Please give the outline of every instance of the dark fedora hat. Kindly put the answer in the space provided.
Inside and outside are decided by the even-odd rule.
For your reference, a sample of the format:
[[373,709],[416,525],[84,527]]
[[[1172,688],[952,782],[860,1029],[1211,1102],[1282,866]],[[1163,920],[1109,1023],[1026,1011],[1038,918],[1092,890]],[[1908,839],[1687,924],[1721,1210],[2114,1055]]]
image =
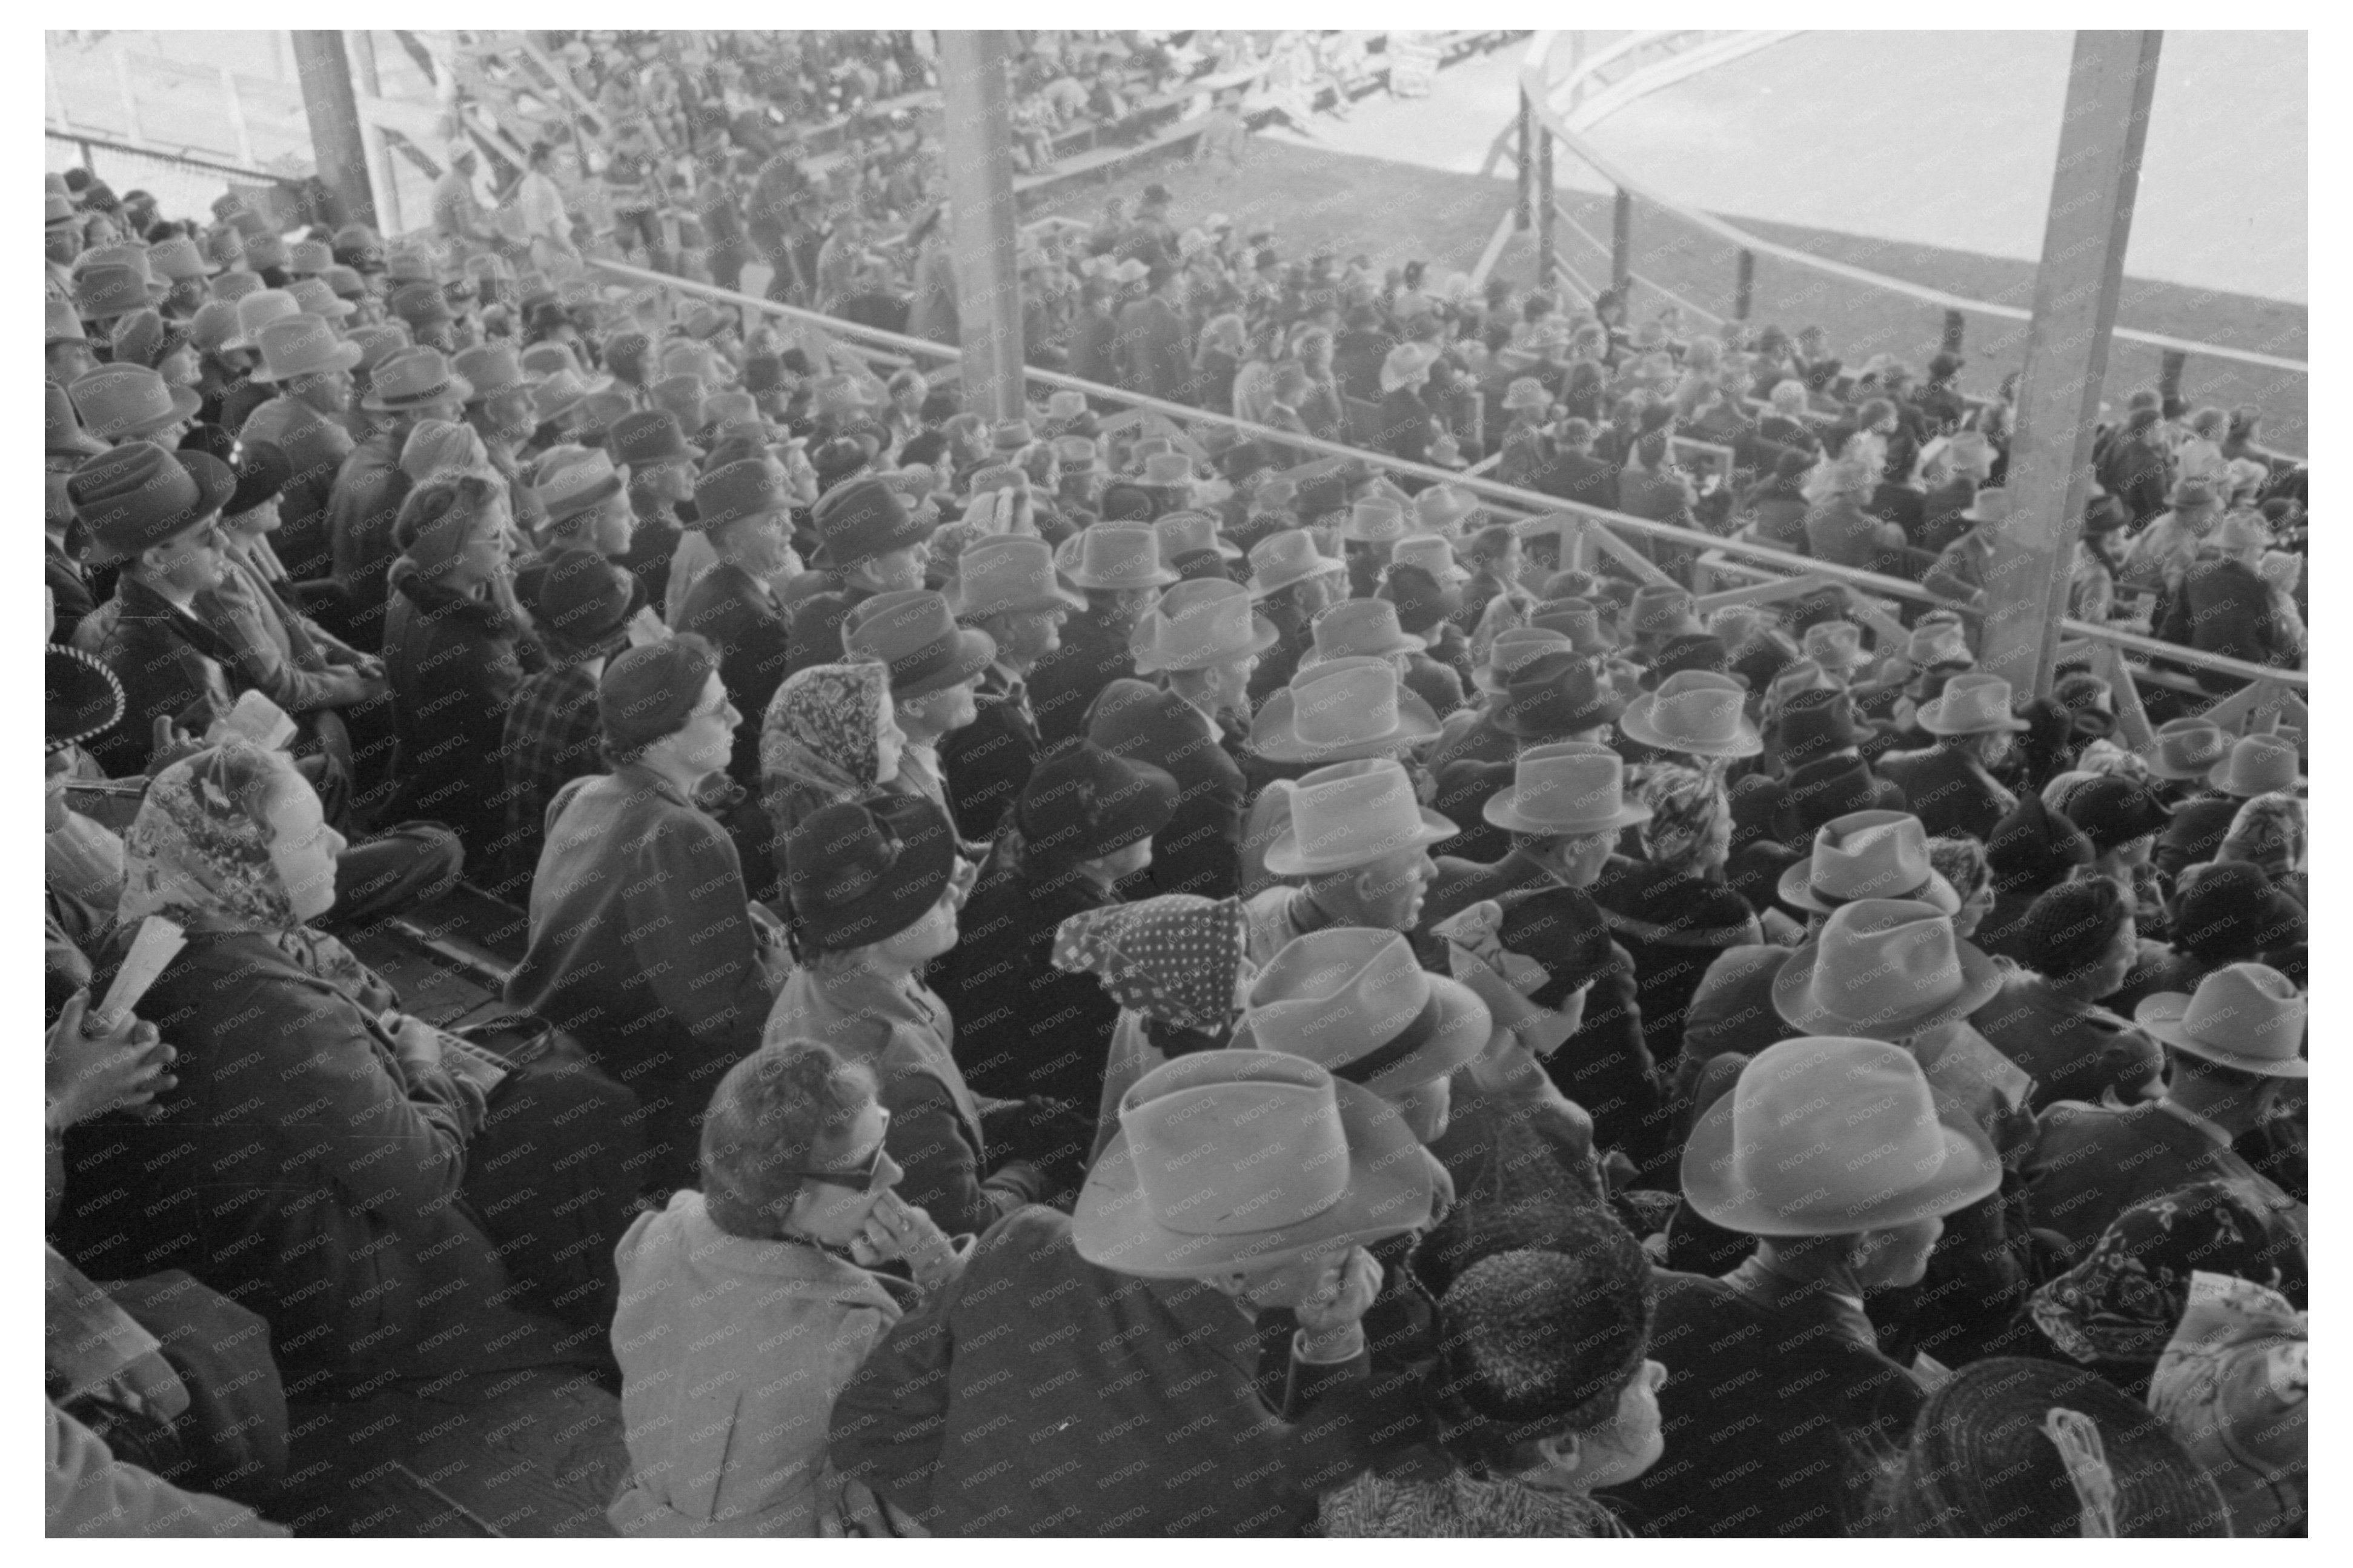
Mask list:
[[997,645],[988,633],[959,628],[946,597],[930,590],[908,589],[880,593],[855,605],[843,623],[842,641],[849,656],[873,659],[888,667],[892,697],[902,700],[931,694],[977,677],[996,657]]
[[642,599],[642,582],[635,574],[615,566],[596,550],[571,545],[556,551],[539,565],[532,602],[534,623],[570,648],[585,653],[611,651],[625,637],[628,621]]
[[127,699],[115,673],[97,658],[69,645],[51,642],[45,647],[45,753],[53,753],[106,732],[121,718]]
[[867,802],[827,806],[807,817],[785,836],[784,852],[787,896],[799,939],[811,952],[835,952],[877,944],[904,930],[929,912],[950,884],[957,853],[956,837],[947,817],[926,799],[888,796]]
[[752,457],[722,464],[701,476],[696,483],[694,528],[707,532],[733,523],[766,514],[789,512],[793,499],[782,471],[771,462]]
[[1729,673],[1729,652],[1722,639],[1711,633],[1682,633],[1668,637],[1652,666],[1640,683],[1646,688],[1654,687],[1675,673],[1689,672],[1702,672],[1721,674]]
[[237,450],[232,468],[236,487],[222,507],[223,516],[237,517],[276,499],[295,476],[292,461],[281,447],[270,441],[255,441]]
[[1513,673],[1494,721],[1499,729],[1524,739],[1564,739],[1572,733],[1615,722],[1623,713],[1624,703],[1599,676],[1591,661],[1575,653],[1542,653]]
[[1843,689],[1817,688],[1792,694],[1777,721],[1780,753],[1786,764],[1793,767],[1861,743],[1871,732],[1858,721],[1851,695]]
[[607,444],[616,462],[638,471],[651,464],[674,461],[699,461],[704,453],[686,441],[675,415],[664,410],[637,410],[615,421],[608,433]]
[[68,494],[77,517],[91,533],[99,557],[123,561],[183,534],[218,513],[236,490],[236,476],[227,465],[202,451],[168,452],[148,441],[132,441],[84,461],[69,481]]
[[1016,820],[1029,851],[1065,864],[1108,855],[1158,832],[1171,820],[1180,794],[1174,777],[1156,766],[1124,758],[1087,739],[1064,742],[1038,765],[1019,797]]
[[813,512],[819,541],[809,563],[822,569],[835,570],[922,542],[930,536],[934,525],[916,519],[899,494],[878,479],[862,478],[849,481],[825,493]]

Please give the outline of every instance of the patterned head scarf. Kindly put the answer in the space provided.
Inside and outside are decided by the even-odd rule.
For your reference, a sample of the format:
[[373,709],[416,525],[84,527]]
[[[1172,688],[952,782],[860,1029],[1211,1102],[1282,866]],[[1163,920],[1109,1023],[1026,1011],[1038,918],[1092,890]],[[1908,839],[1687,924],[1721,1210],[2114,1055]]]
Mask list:
[[2148,1405],[2214,1478],[2232,1509],[2234,1534],[2252,1537],[2295,1533],[2306,1509],[2308,1482],[2308,1319],[2280,1294],[2250,1280],[2200,1270],[2191,1278],[2185,1312],[2160,1356],[2151,1384]]
[[1094,973],[1107,993],[1124,1008],[1179,1028],[1217,1034],[1230,1026],[1239,1012],[1245,947],[1245,922],[1240,899],[1211,900],[1194,895],[1170,895],[1090,910],[1065,920],[1057,931],[1052,952],[1054,966],[1069,973]]
[[2300,1242],[2251,1192],[2230,1182],[2208,1180],[2133,1205],[2112,1222],[2080,1264],[2036,1290],[2029,1308],[2037,1325],[2059,1350],[2081,1362],[2108,1361],[2154,1366],[2181,1318],[2194,1271],[2231,1275],[2272,1288],[2302,1290],[2306,1268]]
[[2287,792],[2274,792],[2249,799],[2237,811],[2216,857],[2218,861],[2240,861],[2258,865],[2277,885],[2305,866],[2308,834],[2306,805],[2302,799]]
[[790,675],[777,690],[764,715],[759,759],[764,778],[807,783],[822,789],[837,803],[857,800],[876,788],[882,703],[888,690],[888,671],[879,662],[862,662],[815,665]]
[[1670,764],[1651,768],[1638,787],[1637,797],[1652,810],[1652,818],[1637,830],[1650,862],[1670,869],[1689,866],[1710,843],[1717,823],[1728,811],[1728,804],[1719,781],[1712,773]]
[[298,926],[290,894],[269,853],[273,832],[262,815],[272,794],[298,777],[282,756],[235,737],[174,763],[155,777],[125,838],[126,874],[117,917],[126,927],[151,914],[162,914],[188,929],[282,931]]

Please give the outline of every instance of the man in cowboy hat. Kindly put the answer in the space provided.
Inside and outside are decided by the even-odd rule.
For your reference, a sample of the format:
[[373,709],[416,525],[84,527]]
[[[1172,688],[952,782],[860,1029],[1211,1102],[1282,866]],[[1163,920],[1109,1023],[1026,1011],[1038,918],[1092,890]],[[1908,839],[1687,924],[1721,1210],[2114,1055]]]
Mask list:
[[[1324,1397],[1370,1374],[1360,1321],[1381,1285],[1381,1269],[1363,1247],[1429,1223],[1438,1178],[1402,1119],[1376,1095],[1285,1052],[1209,1051],[1176,1058],[1138,1080],[1120,1103],[1121,1130],[1090,1172],[1073,1217],[1027,1207],[989,1229],[956,1281],[897,1324],[835,1402],[828,1450],[836,1466],[937,1534],[1301,1534],[1355,1430],[1348,1422],[1300,1425]],[[1097,1376],[1039,1384],[1037,1346],[1092,1345],[1107,1357]],[[1003,1445],[979,1436],[1009,1425],[1029,1433],[1021,1486],[987,1484]],[[1258,1377],[1263,1355],[1282,1369],[1271,1384]]]
[[1261,968],[1289,941],[1309,931],[1344,925],[1412,933],[1422,925],[1425,894],[1436,873],[1429,851],[1456,832],[1455,823],[1418,804],[1411,778],[1398,760],[1377,758],[1333,763],[1265,792],[1277,818],[1263,850],[1265,870],[1282,880],[1246,901],[1250,956]]
[[1177,798],[1177,782],[1163,770],[1079,741],[1050,753],[1033,773],[983,868],[959,920],[968,937],[935,965],[936,984],[956,1022],[955,1056],[976,1095],[1017,1099],[1038,1095],[1082,1111],[1099,1104],[1119,1006],[1089,975],[1062,972],[1050,962],[1057,931],[1064,920],[1124,900],[1119,887],[1153,863],[1156,837],[1167,829]]
[[263,327],[259,340],[261,362],[248,379],[275,387],[276,394],[248,415],[237,435],[248,444],[269,443],[283,451],[293,471],[277,501],[281,527],[270,545],[295,582],[315,581],[330,576],[332,561],[330,516],[336,479],[355,445],[346,422],[352,412],[352,371],[363,356],[360,345],[340,339],[332,325],[306,313]]
[[1085,599],[1059,582],[1050,546],[1040,538],[1000,535],[974,542],[960,556],[952,603],[958,620],[989,635],[997,652],[975,689],[975,722],[951,733],[940,746],[942,766],[958,832],[969,842],[991,839],[1037,764],[1043,747],[1026,683],[1040,660],[1060,647],[1060,628],[1072,611],[1085,608]]
[[1989,772],[2008,756],[2013,737],[2030,726],[2012,714],[2010,684],[1998,677],[1967,672],[1949,680],[1939,698],[1919,709],[1915,723],[1936,741],[1927,749],[1887,754],[1879,759],[1875,770],[1904,791],[1906,803],[1932,834],[1968,833],[1984,842],[2016,802],[2016,797]]
[[2124,1107],[2061,1101],[2042,1113],[2034,1146],[2023,1167],[2038,1224],[2054,1230],[2080,1253],[2126,1207],[2200,1181],[2223,1179],[2256,1194],[2266,1207],[2283,1214],[2300,1236],[2308,1231],[2306,1210],[2234,1151],[2232,1144],[2263,1124],[2286,1085],[2309,1076],[2304,1054],[2306,1000],[2285,976],[2262,963],[2242,962],[2220,968],[2200,981],[2194,994],[2162,993],[2146,998],[2135,1011],[2135,1022],[2166,1046],[2169,1067],[2162,1097]]
[[693,803],[696,787],[726,766],[735,728],[744,722],[720,679],[717,652],[691,632],[628,651],[610,660],[596,684],[606,773],[574,779],[552,802],[547,842],[533,879],[528,950],[505,984],[504,999],[570,1032],[599,1065],[633,1088],[648,1114],[646,1184],[650,1191],[694,1182],[699,1121],[721,1071],[757,1048],[785,960],[774,917],[749,902],[736,850],[724,828]]
[[1862,1307],[1865,1291],[1918,1284],[1947,1216],[1996,1192],[2002,1164],[1989,1139],[1965,1116],[1942,1107],[1917,1062],[1900,1048],[1873,1040],[1831,1036],[1791,1039],[1760,1053],[1698,1120],[1682,1155],[1681,1185],[1689,1210],[1722,1230],[1757,1238],[1754,1255],[1723,1277],[1661,1271],[1652,1349],[1677,1370],[1659,1397],[1666,1458],[1613,1494],[1648,1530],[1665,1536],[1833,1536],[1845,1532],[1852,1446],[1903,1442],[1924,1393],[1904,1367],[1882,1353]]
[[[769,583],[782,556],[789,550],[791,494],[780,465],[771,461],[747,457],[725,463],[703,474],[695,486],[696,529],[706,537],[718,560],[699,577],[685,599],[675,630],[706,637],[719,652],[722,681],[736,707],[747,714],[765,714],[771,697],[788,673],[793,626]],[[759,783],[757,723],[736,734],[729,776],[748,790]],[[840,658],[839,641],[831,657]]]
[[334,577],[343,593],[339,614],[330,623],[348,642],[371,652],[382,647],[387,577],[396,552],[392,540],[393,525],[414,484],[398,461],[410,435],[426,419],[460,420],[470,387],[437,349],[418,347],[395,351],[375,366],[360,408],[375,418],[375,430],[350,452],[336,473],[329,506],[328,525]]
[[72,642],[112,669],[124,684],[126,717],[96,744],[95,753],[111,775],[140,772],[157,739],[157,720],[198,736],[229,712],[238,694],[234,651],[198,617],[196,597],[217,583],[226,568],[217,517],[237,486],[229,466],[200,451],[170,452],[145,441],[132,441],[86,461],[69,480],[68,495],[78,521],[90,532],[97,558],[121,564],[113,596],[78,625]]
[[1161,590],[1180,579],[1160,557],[1160,535],[1147,524],[1103,522],[1079,531],[1056,549],[1056,562],[1063,580],[1084,594],[1088,608],[1071,617],[1062,630],[1060,648],[1039,662],[1029,681],[1030,697],[1048,748],[1082,734],[1093,702],[1113,681],[1135,675],[1132,641],[1135,626],[1156,601]]

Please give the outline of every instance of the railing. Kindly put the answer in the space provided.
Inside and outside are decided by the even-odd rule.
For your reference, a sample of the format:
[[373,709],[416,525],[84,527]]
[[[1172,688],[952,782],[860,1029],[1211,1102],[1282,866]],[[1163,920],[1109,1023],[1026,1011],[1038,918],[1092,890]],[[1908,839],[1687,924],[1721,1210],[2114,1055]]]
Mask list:
[[[1800,556],[1756,541],[1718,535],[1549,496],[1487,479],[1135,394],[1050,370],[1025,366],[1025,379],[1037,386],[1080,392],[1093,400],[1120,405],[1128,412],[1113,419],[1133,424],[1138,416],[1184,431],[1216,427],[1267,444],[1271,450],[1305,450],[1317,455],[1291,471],[1295,475],[1325,471],[1353,459],[1392,474],[1458,486],[1527,532],[1555,531],[1561,538],[1563,566],[1598,551],[1644,581],[1666,577],[1626,535],[1763,569],[1774,578],[1812,580],[1846,590],[1860,605],[1892,599],[1971,614],[1971,609],[1928,592],[1918,583]],[[865,355],[878,352],[891,366],[914,361],[957,364],[957,348],[615,262],[592,260],[591,269],[632,286],[653,287],[786,321],[812,333],[835,368],[874,374]],[[2306,673],[2263,666],[2189,649],[2116,628],[2066,620],[2063,633],[2073,641],[2112,650],[2119,669],[2129,653],[2267,685],[2253,705],[2276,709],[2309,683]],[[1754,588],[1731,592],[1756,598]]]

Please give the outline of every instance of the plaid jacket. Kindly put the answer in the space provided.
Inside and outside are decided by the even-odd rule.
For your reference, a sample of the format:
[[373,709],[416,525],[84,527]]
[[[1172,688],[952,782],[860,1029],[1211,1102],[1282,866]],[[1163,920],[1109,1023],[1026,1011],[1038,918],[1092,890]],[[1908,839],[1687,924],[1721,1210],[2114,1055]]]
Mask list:
[[508,789],[507,861],[512,871],[528,875],[536,865],[543,838],[547,809],[559,789],[573,779],[607,771],[600,751],[602,733],[596,705],[596,682],[580,662],[572,662],[526,677],[517,688],[506,717],[502,747]]

